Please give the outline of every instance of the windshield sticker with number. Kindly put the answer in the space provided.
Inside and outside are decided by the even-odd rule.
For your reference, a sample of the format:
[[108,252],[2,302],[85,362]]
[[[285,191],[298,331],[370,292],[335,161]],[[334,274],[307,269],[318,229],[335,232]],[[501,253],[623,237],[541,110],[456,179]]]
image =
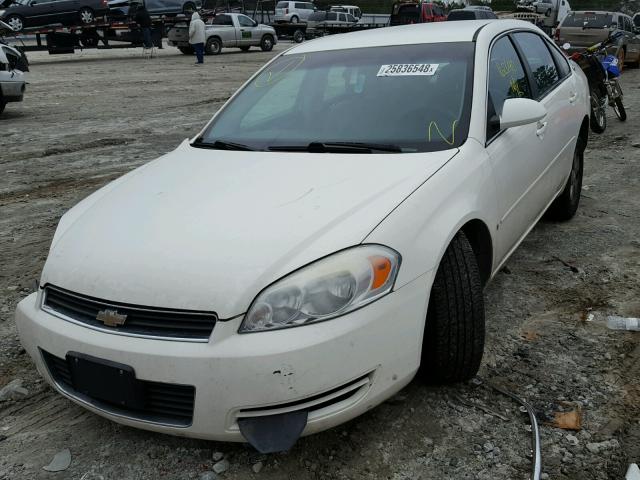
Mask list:
[[439,65],[440,64],[391,64],[389,65],[382,65],[377,74],[378,77],[396,76],[416,76],[425,75],[430,76],[434,75]]

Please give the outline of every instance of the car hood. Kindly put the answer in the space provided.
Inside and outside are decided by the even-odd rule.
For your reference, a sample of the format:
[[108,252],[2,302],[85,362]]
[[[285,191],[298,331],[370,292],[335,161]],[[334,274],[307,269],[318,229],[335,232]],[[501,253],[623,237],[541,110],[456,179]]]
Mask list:
[[448,161],[458,150],[416,154],[365,154],[361,155],[242,152],[196,149],[185,142],[178,149],[124,176],[88,197],[62,217],[54,238],[41,280],[42,285],[51,284],[79,293],[107,300],[154,307],[215,311],[223,319],[244,313],[257,293],[275,280],[303,265],[341,249],[358,244],[401,202]]

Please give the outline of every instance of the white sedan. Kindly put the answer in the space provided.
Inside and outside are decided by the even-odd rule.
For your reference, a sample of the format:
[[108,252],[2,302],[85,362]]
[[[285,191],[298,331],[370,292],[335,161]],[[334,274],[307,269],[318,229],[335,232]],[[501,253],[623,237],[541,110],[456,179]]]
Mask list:
[[333,427],[367,411],[399,391],[417,375],[428,382],[456,382],[474,377],[482,360],[485,327],[483,289],[544,213],[562,221],[573,217],[578,206],[589,121],[589,100],[586,78],[541,31],[527,22],[487,20],[403,26],[329,37],[297,46],[278,56],[253,76],[192,140],[93,193],[61,218],[37,291],[19,304],[16,317],[22,343],[47,381],[63,395],[98,414],[127,425],[171,434],[226,441],[247,441],[263,452],[289,449],[298,437]]

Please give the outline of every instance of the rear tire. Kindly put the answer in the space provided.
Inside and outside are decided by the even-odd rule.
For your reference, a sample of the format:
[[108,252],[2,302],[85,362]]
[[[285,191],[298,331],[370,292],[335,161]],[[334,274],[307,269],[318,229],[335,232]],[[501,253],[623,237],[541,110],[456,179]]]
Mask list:
[[272,50],[274,45],[274,40],[272,36],[270,35],[266,35],[262,38],[261,43],[261,50],[265,52],[268,52]]
[[295,24],[299,23],[299,18],[295,15],[291,17],[290,22],[290,23],[294,23]]
[[212,37],[207,40],[205,47],[205,52],[209,55],[217,55],[221,54],[222,44],[219,38]]
[[574,155],[571,171],[563,192],[556,198],[547,211],[547,216],[551,219],[559,221],[567,221],[574,217],[577,211],[580,199],[583,174],[583,153],[586,146],[582,140],[578,139]]
[[594,133],[601,134],[606,130],[607,123],[606,116],[606,109],[600,96],[595,90],[591,90],[590,94],[591,100],[591,106],[590,125],[591,129]]
[[620,97],[619,97],[614,100],[614,102],[613,109],[620,121],[626,121],[627,117],[626,111],[624,106]]
[[94,24],[95,20],[95,15],[92,9],[87,7],[84,7],[79,10],[79,15],[80,23],[84,25]]
[[482,282],[475,255],[467,238],[463,232],[458,232],[449,245],[438,268],[430,296],[422,349],[420,375],[425,380],[431,383],[449,383],[467,380],[475,377],[480,365],[484,348],[485,326],[485,315]]
[[299,29],[296,29],[293,35],[293,39],[295,43],[301,43],[304,41],[305,37],[305,35],[303,31]]

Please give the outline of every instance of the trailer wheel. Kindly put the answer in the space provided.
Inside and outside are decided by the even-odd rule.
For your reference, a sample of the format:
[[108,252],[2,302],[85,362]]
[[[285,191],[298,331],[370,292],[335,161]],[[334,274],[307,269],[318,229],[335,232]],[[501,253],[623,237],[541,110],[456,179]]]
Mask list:
[[261,47],[262,51],[267,52],[271,51],[273,49],[274,43],[273,37],[270,35],[264,35],[261,41]]
[[293,39],[295,43],[301,43],[303,42],[305,38],[305,36],[304,32],[300,29],[295,30],[295,31],[293,35]]
[[6,20],[5,22],[10,26],[11,26],[14,31],[17,32],[21,31],[24,27],[24,22],[22,18],[18,15],[10,15]]
[[193,55],[195,52],[192,46],[183,46],[182,47],[178,47],[179,51],[184,54],[187,55]]
[[94,13],[92,9],[87,7],[84,7],[80,9],[79,14],[80,20],[82,24],[90,24],[94,23],[95,19],[95,17]]
[[209,55],[217,55],[221,53],[222,45],[222,44],[219,38],[214,37],[210,37],[207,41],[205,47],[205,52]]

